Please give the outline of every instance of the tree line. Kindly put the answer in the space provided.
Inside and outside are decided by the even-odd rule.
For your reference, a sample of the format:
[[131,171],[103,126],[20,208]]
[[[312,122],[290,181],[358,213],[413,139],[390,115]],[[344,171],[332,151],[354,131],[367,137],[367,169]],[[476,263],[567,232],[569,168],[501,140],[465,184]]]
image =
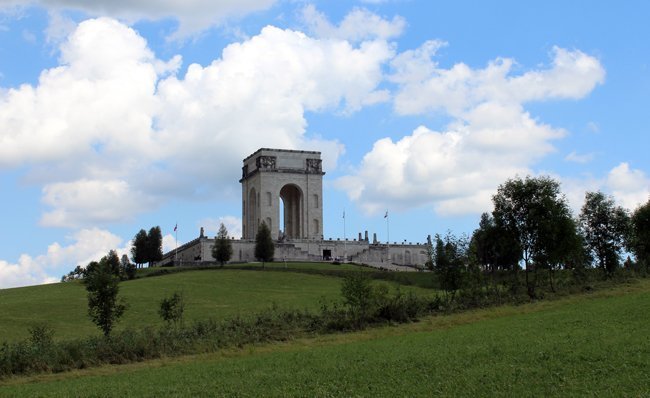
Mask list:
[[616,205],[613,198],[601,192],[587,192],[579,216],[574,218],[566,198],[561,192],[559,183],[549,177],[529,177],[523,178],[513,178],[500,185],[492,199],[494,211],[482,214],[478,227],[471,236],[456,236],[450,232],[445,236],[436,235],[431,247],[428,266],[437,273],[441,287],[452,297],[462,286],[469,287],[490,275],[493,282],[508,280],[510,289],[516,294],[520,286],[524,286],[530,298],[537,298],[537,289],[543,279],[551,291],[555,291],[557,274],[559,270],[570,270],[575,279],[583,278],[588,269],[598,269],[605,278],[611,278],[621,267],[621,260],[624,253],[633,254],[635,262],[628,255],[625,265],[644,273],[650,272],[650,200],[630,214],[626,209]]

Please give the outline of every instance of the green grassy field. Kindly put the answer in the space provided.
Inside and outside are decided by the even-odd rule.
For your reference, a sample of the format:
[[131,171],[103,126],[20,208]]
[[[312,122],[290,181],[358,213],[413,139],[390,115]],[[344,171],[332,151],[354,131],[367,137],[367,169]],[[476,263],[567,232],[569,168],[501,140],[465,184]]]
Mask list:
[[497,396],[512,397],[569,396],[650,396],[650,333],[650,281],[645,280],[640,283],[591,294],[515,307],[509,306],[429,318],[414,324],[373,329],[358,333],[338,334],[278,344],[225,351],[215,354],[121,366],[112,366],[64,374],[7,380],[0,388],[0,396],[304,396]]
[[[220,319],[260,311],[274,304],[281,308],[292,309],[317,309],[322,298],[331,301],[340,298],[340,278],[322,275],[288,272],[216,269],[208,269],[182,272],[121,282],[120,293],[126,300],[129,307],[117,326],[118,330],[127,327],[137,327],[162,324],[157,312],[160,300],[176,291],[183,291],[186,302],[186,321],[209,318]],[[98,328],[88,319],[85,287],[79,281],[48,285],[0,290],[0,341],[14,341],[28,337],[28,328],[38,322],[44,322],[54,329],[56,339],[60,339],[99,334]],[[431,294],[426,290],[409,286],[404,288],[423,294]],[[351,271],[353,266],[346,266]]]

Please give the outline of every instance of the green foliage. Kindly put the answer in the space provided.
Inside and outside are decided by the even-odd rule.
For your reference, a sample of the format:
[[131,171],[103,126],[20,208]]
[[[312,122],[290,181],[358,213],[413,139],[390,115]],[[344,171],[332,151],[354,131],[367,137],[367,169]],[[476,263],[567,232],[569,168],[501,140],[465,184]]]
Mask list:
[[449,231],[443,240],[437,233],[435,237],[434,260],[434,270],[438,278],[441,288],[453,299],[456,292],[462,287],[464,270],[468,262],[468,242],[467,238],[463,236],[459,237],[455,236]]
[[519,243],[514,235],[504,228],[496,224],[494,218],[487,213],[482,213],[478,228],[473,232],[470,247],[476,260],[485,270],[489,270],[494,273],[498,270],[512,270],[516,267],[520,257],[521,250],[519,247]]
[[632,230],[631,237],[629,244],[630,248],[636,257],[638,263],[645,265],[646,271],[650,271],[650,198],[646,203],[635,210],[631,219]]
[[341,290],[341,294],[345,304],[348,308],[353,318],[359,325],[363,325],[368,319],[372,308],[374,297],[370,278],[364,273],[359,272],[357,273],[352,273],[343,279]]
[[143,264],[148,262],[147,243],[147,232],[142,228],[134,237],[132,241],[131,255],[134,263],[137,264]]
[[615,205],[614,199],[600,192],[586,192],[585,201],[579,217],[582,230],[588,247],[601,269],[611,276],[619,266],[620,261],[619,257],[626,243],[629,232],[629,216],[623,208]]
[[169,324],[173,323],[173,324],[182,326],[183,322],[183,318],[185,307],[185,302],[183,294],[178,292],[174,292],[172,296],[165,298],[160,301],[159,308],[159,314],[162,319]]
[[123,255],[121,259],[120,268],[120,275],[122,279],[127,279],[129,280],[134,279],[137,275],[137,269],[135,264],[130,262],[127,255]]
[[269,228],[263,221],[259,227],[255,239],[255,258],[264,263],[272,261],[274,256],[274,245]]
[[154,262],[162,260],[163,253],[162,250],[162,234],[161,230],[159,226],[155,226],[150,229],[147,235],[146,247],[147,259],[150,267]]
[[[497,192],[493,197],[494,208],[493,215],[497,227],[503,229],[517,241],[520,252],[520,259],[524,262],[526,270],[526,283],[528,295],[532,298],[536,298],[537,276],[538,269],[548,267],[549,263],[558,261],[563,263],[568,256],[567,251],[574,251],[573,247],[563,246],[559,247],[567,230],[571,228],[571,214],[566,199],[561,193],[559,183],[549,177],[528,177],[523,180],[519,178],[512,179],[499,186]],[[515,272],[515,284],[518,279]]]
[[[115,324],[125,311],[126,307],[123,301],[118,301],[119,284],[120,278],[115,275],[114,262],[117,256],[113,250],[108,255],[104,257],[98,262],[93,262],[88,265],[86,276],[84,281],[88,295],[88,314],[91,319],[102,331],[107,338]],[[119,274],[119,260],[117,260],[117,271]]]
[[231,259],[233,253],[232,244],[228,236],[228,232],[224,224],[221,223],[214,245],[212,249],[212,255],[215,260],[219,262],[222,266],[226,263]]
[[133,261],[137,266],[146,263],[151,264],[162,259],[162,233],[159,226],[151,227],[148,233],[142,228],[133,238],[131,252]]

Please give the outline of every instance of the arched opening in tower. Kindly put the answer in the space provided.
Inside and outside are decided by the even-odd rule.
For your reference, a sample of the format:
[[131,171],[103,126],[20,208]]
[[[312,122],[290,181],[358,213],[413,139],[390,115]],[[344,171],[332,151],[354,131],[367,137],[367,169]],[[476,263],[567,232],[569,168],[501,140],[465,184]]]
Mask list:
[[303,197],[302,192],[299,187],[293,184],[286,184],[280,191],[280,196],[283,206],[283,214],[282,218],[283,230],[286,238],[293,239],[297,239],[302,237],[302,205]]
[[248,208],[247,216],[248,220],[247,224],[248,228],[248,231],[246,231],[248,239],[254,239],[258,229],[257,198],[256,190],[252,187],[249,193]]

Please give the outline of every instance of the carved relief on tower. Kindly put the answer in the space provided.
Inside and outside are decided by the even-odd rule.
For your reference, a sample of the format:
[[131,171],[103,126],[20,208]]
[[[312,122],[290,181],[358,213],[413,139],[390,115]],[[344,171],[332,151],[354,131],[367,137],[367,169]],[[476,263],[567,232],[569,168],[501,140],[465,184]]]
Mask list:
[[306,159],[306,169],[308,173],[318,173],[322,172],[322,160],[320,159]]
[[276,157],[274,156],[259,156],[256,160],[256,165],[258,169],[263,170],[269,170],[276,169]]

